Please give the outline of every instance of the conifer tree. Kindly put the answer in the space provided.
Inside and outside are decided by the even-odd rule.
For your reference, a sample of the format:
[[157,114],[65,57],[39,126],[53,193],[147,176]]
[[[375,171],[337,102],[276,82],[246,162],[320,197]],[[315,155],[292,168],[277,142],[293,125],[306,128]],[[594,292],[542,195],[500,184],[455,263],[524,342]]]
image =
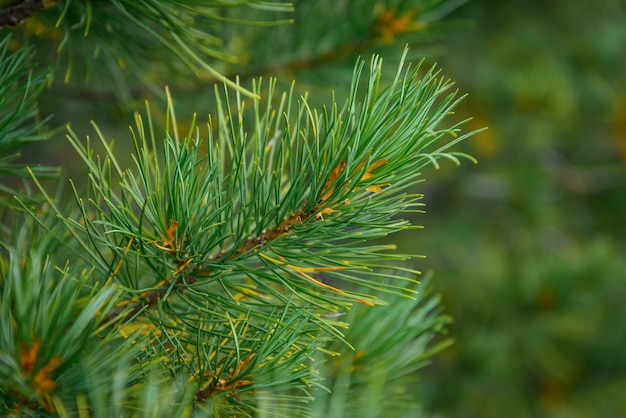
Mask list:
[[[413,254],[398,253],[385,236],[417,228],[404,218],[421,211],[420,172],[445,160],[474,159],[452,148],[475,132],[462,132],[464,121],[454,120],[454,108],[462,98],[437,68],[419,59],[421,44],[447,25],[441,20],[459,1],[302,1],[292,5],[262,1],[90,0],[42,1],[0,1],[0,165],[3,214],[0,269],[0,416],[122,416],[155,417],[190,416],[417,416],[420,398],[410,391],[416,372],[433,354],[451,343],[449,339],[433,340],[451,320],[425,288],[428,277],[419,277]],[[151,99],[136,113],[126,139],[114,145],[95,121],[87,138],[69,125],[55,126],[37,105],[46,94],[71,95],[79,90],[99,99],[110,94],[127,109],[146,97]],[[66,180],[55,167],[22,162],[19,151],[35,140],[63,141],[64,135],[87,174]],[[194,103],[182,104],[166,85],[184,96],[215,83],[210,114],[180,113]],[[320,84],[307,72],[333,76],[324,86],[350,79],[346,95],[314,95]],[[304,89],[297,84],[299,75],[309,84]]]

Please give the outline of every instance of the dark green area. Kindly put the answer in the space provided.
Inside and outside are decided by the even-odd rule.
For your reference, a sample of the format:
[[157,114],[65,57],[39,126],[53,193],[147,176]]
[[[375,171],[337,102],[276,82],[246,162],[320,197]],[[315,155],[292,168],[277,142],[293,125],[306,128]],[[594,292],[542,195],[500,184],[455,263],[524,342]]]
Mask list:
[[447,49],[440,62],[447,73],[469,97],[461,108],[479,125],[490,129],[465,145],[481,164],[462,167],[464,175],[455,170],[442,182],[431,183],[426,195],[428,214],[420,220],[428,229],[413,242],[429,256],[427,264],[435,270],[434,288],[443,293],[443,303],[456,320],[451,332],[458,342],[422,374],[420,389],[429,400],[426,407],[444,417],[583,417],[624,416],[626,412],[626,324],[626,261],[625,255],[626,204],[626,7],[623,2],[606,0],[594,2],[576,1],[526,2],[473,1],[457,11],[454,16],[473,19],[475,27],[446,36]]

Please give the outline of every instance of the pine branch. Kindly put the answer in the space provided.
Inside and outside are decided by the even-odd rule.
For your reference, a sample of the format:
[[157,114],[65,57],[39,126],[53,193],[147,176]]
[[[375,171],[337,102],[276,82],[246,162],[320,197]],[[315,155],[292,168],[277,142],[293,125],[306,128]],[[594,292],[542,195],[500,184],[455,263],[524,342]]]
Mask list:
[[[321,360],[315,367],[320,369],[327,391],[317,391],[312,406],[315,416],[368,417],[391,416],[422,416],[416,413],[405,415],[407,411],[420,411],[410,387],[415,380],[416,372],[427,364],[429,357],[447,347],[453,342],[449,339],[443,339],[436,344],[429,345],[434,338],[446,332],[446,326],[452,322],[450,317],[442,314],[438,298],[430,296],[428,288],[430,277],[426,277],[419,285],[420,293],[411,299],[396,295],[386,297],[387,305],[373,308],[358,306],[339,319],[351,324],[344,337],[355,349],[336,341],[329,344],[328,350],[337,354],[331,361]],[[405,286],[417,288],[414,283],[406,282]]]
[[[243,130],[244,104],[237,98],[239,115],[232,115],[220,105],[217,143],[209,145],[207,157],[199,157],[200,139],[189,136],[181,143],[176,130],[170,132],[174,140],[166,145],[165,172],[161,173],[153,151],[148,148],[143,123],[138,118],[139,140],[136,144],[137,175],[122,171],[110,150],[107,158],[113,163],[103,166],[92,159],[89,145],[85,149],[74,136],[71,141],[91,170],[94,208],[102,220],[96,223],[88,218],[89,208],[82,209],[85,226],[81,227],[96,247],[95,257],[106,274],[112,264],[108,254],[96,249],[102,245],[122,259],[148,256],[153,261],[144,266],[159,279],[144,290],[117,274],[116,279],[136,289],[138,295],[112,312],[113,316],[126,312],[137,315],[175,295],[190,294],[225,275],[251,274],[256,284],[265,287],[264,281],[281,282],[302,298],[318,303],[345,304],[352,300],[372,304],[374,300],[326,284],[312,276],[321,273],[338,279],[363,283],[374,260],[389,258],[384,248],[364,247],[362,256],[351,254],[355,242],[380,236],[409,227],[406,223],[390,219],[416,204],[416,199],[398,198],[397,193],[414,183],[416,170],[445,156],[457,162],[453,153],[445,153],[446,148],[468,136],[462,136],[429,152],[423,152],[443,136],[454,132],[458,127],[437,131],[436,127],[458,102],[452,93],[437,104],[438,96],[450,87],[431,70],[422,80],[417,80],[415,71],[403,75],[399,72],[394,85],[379,93],[380,61],[375,58],[363,106],[357,110],[357,85],[361,67],[355,71],[355,86],[345,114],[340,115],[334,103],[323,118],[301,101],[297,111],[298,119],[283,125],[270,106],[263,110],[255,103],[255,137],[248,141]],[[122,178],[122,195],[115,195],[108,179],[114,173]],[[291,98],[282,97],[279,109],[290,120]],[[142,209],[140,214],[125,208],[130,202]],[[306,248],[321,239],[326,242],[313,251]],[[131,250],[120,249],[118,235]],[[175,126],[175,116],[170,104],[170,124]],[[193,230],[206,231],[207,237],[194,235]],[[311,136],[311,142],[300,142],[300,138]],[[150,122],[150,142],[155,142]],[[230,278],[221,285],[232,287]],[[107,207],[108,213],[98,208],[100,204]]]
[[[115,304],[117,289],[107,286],[97,290],[88,285],[90,276],[88,271],[76,271],[65,262],[54,257],[63,257],[63,252],[51,251],[57,244],[54,234],[47,234],[30,219],[15,227],[10,240],[3,240],[0,261],[0,316],[3,326],[0,335],[0,378],[3,382],[1,391],[0,414],[26,406],[25,412],[30,409],[50,412],[54,410],[52,395],[65,384],[73,385],[75,390],[84,389],[84,370],[77,370],[76,365],[85,350],[90,351],[91,360],[100,360],[112,369],[115,363],[113,359],[106,360],[98,355],[105,353],[98,350],[92,350],[94,343],[101,344],[97,336],[101,324],[97,315],[104,314]],[[114,347],[121,353],[130,351],[137,356],[138,348],[118,337],[104,341],[110,350]],[[50,223],[50,217],[43,212],[39,216]]]
[[[77,345],[90,352],[120,347],[122,357],[135,355],[136,360],[123,367],[120,382],[176,381],[172,396],[187,408],[220,416],[249,415],[262,408],[259,392],[284,402],[285,407],[307,417],[307,404],[318,378],[312,373],[311,359],[332,339],[344,340],[341,326],[332,315],[350,310],[355,303],[365,306],[382,305],[381,295],[408,298],[415,293],[413,269],[390,265],[412,256],[390,252],[393,246],[379,244],[372,240],[413,227],[398,217],[419,207],[421,196],[406,190],[421,181],[419,171],[445,157],[457,163],[462,155],[448,149],[474,133],[458,134],[461,124],[447,122],[460,98],[434,68],[424,71],[400,66],[391,85],[381,86],[382,61],[374,56],[365,75],[363,61],[356,65],[349,100],[342,106],[333,100],[326,108],[312,109],[305,97],[295,100],[292,90],[281,94],[275,91],[275,81],[253,83],[252,91],[261,98],[247,102],[239,92],[216,91],[217,108],[208,121],[208,138],[201,137],[194,118],[187,134],[183,135],[170,97],[163,136],[157,135],[148,105],[145,118],[138,114],[132,130],[134,168],[124,169],[115,150],[94,124],[104,157],[95,154],[91,141],[81,142],[70,129],[69,139],[88,169],[87,188],[72,187],[77,213],[58,207],[36,177],[32,178],[50,208],[50,218],[41,217],[36,209],[22,202],[23,209],[53,243],[71,253],[74,264],[89,266],[89,273],[74,281],[83,292],[88,279],[93,292],[110,292],[104,309],[89,310],[94,325],[103,339],[101,343],[90,337]],[[71,374],[73,381],[61,390],[61,371],[45,369],[46,379],[55,383],[42,402],[36,393],[13,390],[24,399],[35,399],[40,408],[58,411],[79,408],[76,395],[86,392],[90,398],[101,399],[88,387],[88,379]],[[118,396],[131,399],[136,408],[143,396],[136,385],[123,383]],[[415,366],[411,361],[390,366],[396,376]],[[113,360],[97,358],[102,371],[115,367]]]
[[[92,81],[106,75],[107,87],[113,80],[117,88],[118,98],[129,100],[129,93],[136,90],[137,82],[146,87],[154,86],[164,79],[171,81],[170,76],[179,78],[185,74],[204,77],[208,75],[236,89],[242,88],[219,72],[214,61],[235,62],[237,57],[229,53],[218,34],[222,24],[277,25],[289,23],[289,19],[266,20],[270,13],[282,14],[291,12],[293,7],[287,3],[246,0],[239,2],[210,1],[149,0],[145,1],[123,0],[92,1],[86,0],[74,0],[56,3],[37,16],[37,24],[47,30],[39,30],[34,35],[28,27],[24,31],[24,38],[43,49],[41,56],[48,56],[50,51],[55,51],[54,57],[57,65],[65,70],[64,81],[69,82],[77,73]],[[223,17],[221,11],[228,8],[245,8],[258,9],[265,14],[255,21],[240,20],[232,21]],[[251,94],[246,90],[241,90],[245,94]]]
[[[133,303],[130,308],[123,306],[112,310],[107,316],[106,321],[114,326],[123,317],[129,316],[133,317],[143,311],[155,307],[166,294],[170,288],[173,277],[182,276],[181,282],[185,285],[194,285],[200,278],[195,275],[198,269],[188,268],[193,260],[191,258],[185,261],[179,260],[175,260],[176,264],[180,266],[174,273],[163,281],[164,285],[148,292],[136,298],[137,302]],[[231,263],[235,261],[241,256],[253,250],[269,244],[283,235],[288,233],[290,229],[298,224],[302,224],[302,219],[307,219],[314,215],[315,211],[311,211],[308,215],[299,214],[293,215],[282,221],[280,225],[268,231],[263,232],[259,237],[251,237],[246,241],[233,253],[220,252],[215,258],[209,258],[210,263],[223,264]],[[203,277],[211,276],[215,271],[207,270],[200,272]],[[171,248],[174,252],[176,248]],[[180,291],[184,291],[183,287]]]
[[[88,218],[89,208],[83,208],[84,231],[97,247],[108,248],[121,259],[149,256],[153,261],[141,268],[151,270],[157,280],[144,288],[117,275],[116,279],[137,290],[137,295],[112,312],[109,320],[123,312],[135,315],[176,295],[193,299],[193,291],[217,280],[238,293],[240,289],[220,276],[234,274],[238,283],[242,275],[250,274],[258,286],[266,287],[265,281],[282,283],[302,298],[320,304],[343,304],[355,301],[371,304],[376,302],[365,295],[354,295],[314,278],[318,274],[363,284],[374,261],[389,258],[385,248],[363,247],[363,255],[352,255],[355,241],[383,236],[409,226],[390,218],[416,204],[416,199],[398,198],[396,194],[415,182],[415,174],[422,167],[445,156],[457,161],[454,155],[443,151],[466,136],[462,136],[428,153],[423,151],[456,128],[437,131],[436,127],[458,102],[452,93],[439,104],[435,101],[450,87],[431,69],[421,81],[416,78],[417,72],[398,73],[395,84],[379,93],[380,61],[376,58],[372,63],[369,85],[363,105],[358,110],[356,100],[361,67],[356,68],[354,89],[345,114],[339,115],[336,103],[331,106],[332,112],[317,116],[304,101],[300,103],[295,121],[283,124],[270,106],[263,110],[256,102],[254,137],[247,141],[243,128],[244,108],[240,98],[236,98],[239,115],[231,115],[227,95],[226,107],[218,110],[217,143],[210,143],[207,156],[199,156],[200,139],[189,136],[181,143],[175,128],[169,132],[174,142],[167,142],[164,173],[147,143],[155,141],[149,120],[151,138],[147,139],[142,120],[137,121],[139,140],[135,139],[138,174],[122,171],[110,150],[107,158],[113,163],[103,166],[91,157],[90,145],[85,149],[74,136],[71,141],[91,170],[94,208],[102,219],[96,223]],[[114,174],[122,178],[122,195],[113,194],[109,178]],[[94,253],[106,275],[111,263],[108,253]],[[279,108],[290,121],[291,99],[283,95]],[[142,209],[140,214],[125,208],[130,202]],[[133,249],[129,252],[119,247],[119,238]],[[170,125],[175,126],[176,119],[170,104]],[[195,236],[193,230],[206,231],[207,237]],[[311,137],[311,142],[301,142],[300,137]],[[82,207],[84,201],[76,192],[77,200]],[[100,204],[107,207],[108,213],[98,208]],[[317,250],[307,249],[316,241]],[[268,97],[274,96],[270,85]]]
[[[332,71],[338,78],[337,69],[344,68],[348,70],[354,59],[366,51],[400,50],[406,45],[412,45],[415,53],[417,45],[426,46],[438,33],[447,31],[463,23],[456,21],[442,21],[446,16],[468,0],[411,1],[400,4],[393,1],[380,1],[374,6],[366,0],[348,2],[320,1],[315,3],[297,5],[294,16],[295,24],[278,28],[263,35],[266,40],[262,45],[251,44],[239,53],[245,58],[246,69],[242,73],[241,66],[226,76],[233,79],[237,76],[244,81],[254,77],[279,74],[283,72],[313,72],[323,68]],[[238,38],[257,40],[259,36],[250,35],[244,27],[242,32],[233,35]],[[302,24],[308,21],[317,21],[316,25]],[[346,28],[341,31],[334,30],[339,26]],[[255,32],[253,27],[248,32]]]
[[[184,135],[169,93],[164,132],[155,129],[149,105],[144,116],[137,114],[131,133],[134,151],[129,169],[112,143],[93,124],[103,155],[96,154],[89,138],[82,142],[70,128],[68,138],[88,169],[84,184],[70,182],[73,201],[63,207],[60,190],[52,197],[40,180],[47,172],[11,165],[15,153],[1,159],[12,170],[30,176],[44,203],[34,204],[24,196],[15,197],[22,211],[11,219],[11,227],[0,227],[0,324],[0,415],[65,416],[310,416],[312,402],[324,385],[334,389],[333,400],[342,396],[337,374],[350,381],[346,388],[365,393],[375,387],[380,395],[399,403],[407,400],[379,385],[397,386],[442,344],[429,350],[426,345],[449,321],[438,312],[438,302],[417,296],[417,270],[399,262],[414,258],[376,240],[414,227],[402,215],[420,211],[422,196],[414,192],[422,169],[446,158],[459,165],[461,158],[474,159],[449,149],[475,132],[460,134],[463,123],[448,121],[461,98],[437,70],[405,67],[406,50],[392,82],[384,86],[381,57],[373,56],[368,72],[362,60],[355,65],[348,101],[316,108],[306,96],[297,98],[293,88],[279,93],[276,80],[254,80],[249,91],[225,79],[223,92],[216,88],[216,106],[204,135],[194,119]],[[68,77],[72,70],[73,56],[94,41],[101,46],[109,69],[152,62],[154,42],[194,70],[216,74],[206,59],[229,59],[207,22],[242,23],[235,17],[213,9],[241,5],[282,12],[290,7],[258,1],[113,0],[98,2],[76,0],[60,3],[35,18],[59,28],[58,50],[68,54]],[[24,142],[42,137],[34,103],[46,76],[30,74],[27,48],[9,54],[7,37],[0,44],[0,111],[0,148],[13,151]],[[399,6],[392,15],[381,14],[367,41],[406,34],[411,16]],[[26,9],[10,9],[9,22],[28,15]],[[363,45],[348,43],[345,57]],[[319,64],[338,57],[321,53]],[[434,11],[448,0],[428,2]],[[318,360],[337,357],[328,368]],[[385,302],[394,307],[380,317]],[[369,374],[377,378],[374,386],[367,383]],[[346,331],[345,316],[354,327]]]
[[[32,49],[23,47],[14,52],[10,52],[9,47],[11,38],[9,34],[0,41],[0,178],[23,177],[30,177],[27,166],[14,163],[20,156],[20,148],[26,144],[36,141],[46,140],[51,133],[44,128],[48,118],[40,119],[37,103],[37,99],[44,87],[49,75],[46,71],[34,75],[31,69],[32,65]],[[40,166],[31,168],[42,178],[50,178],[58,176],[58,169]],[[0,184],[0,192],[10,195],[18,194],[25,200],[26,196],[7,184]]]

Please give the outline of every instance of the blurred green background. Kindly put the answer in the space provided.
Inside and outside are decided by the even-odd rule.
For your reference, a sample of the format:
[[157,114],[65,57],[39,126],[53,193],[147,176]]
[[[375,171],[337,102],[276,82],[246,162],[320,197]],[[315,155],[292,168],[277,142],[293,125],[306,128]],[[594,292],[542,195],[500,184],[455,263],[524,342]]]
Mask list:
[[479,164],[428,176],[427,215],[419,220],[428,227],[412,244],[428,255],[428,266],[435,270],[433,286],[443,294],[443,302],[456,321],[450,332],[458,343],[437,358],[434,366],[424,370],[419,388],[436,417],[626,417],[626,4],[622,1],[472,1],[457,10],[452,17],[470,18],[474,23],[472,29],[452,32],[444,37],[445,52],[438,58],[445,71],[469,96],[459,112],[474,117],[473,125],[490,127],[464,146],[479,159]]
[[[296,25],[288,27],[241,28],[226,33],[226,46],[241,58],[235,73],[278,75],[287,83],[294,79],[317,100],[327,103],[331,87],[341,96],[349,80],[356,55],[370,56],[372,51],[381,52],[390,65],[408,41],[414,58],[426,54],[428,64],[436,61],[468,96],[458,109],[458,118],[473,117],[470,128],[490,128],[461,146],[480,161],[478,166],[466,162],[459,168],[449,163],[425,173],[424,191],[427,213],[414,219],[427,229],[395,237],[401,250],[426,254],[419,268],[436,272],[430,286],[441,295],[446,311],[456,319],[449,333],[457,341],[422,372],[415,392],[434,417],[626,417],[626,3],[618,0],[470,1],[453,11],[443,22],[472,22],[468,25],[433,26],[439,37],[421,34],[419,24],[410,38],[381,29],[387,11],[393,10],[395,18],[409,16],[427,27],[445,7],[424,18],[414,4],[429,4],[425,1],[296,0]],[[54,124],[70,121],[80,136],[94,133],[87,121],[95,119],[107,137],[123,148],[130,140],[127,126],[133,123],[131,111],[117,107],[114,96],[78,83],[68,86],[56,83],[43,99],[43,113],[55,112]],[[210,81],[195,87],[186,79],[183,87],[169,81],[182,123],[187,109],[201,117],[212,112]],[[71,161],[73,153],[54,140],[45,147],[32,146],[28,159],[61,161],[69,177],[79,177],[82,168]],[[372,31],[384,42],[358,43]],[[396,38],[393,48],[385,45],[388,37]],[[140,91],[139,96],[153,97],[150,92]]]

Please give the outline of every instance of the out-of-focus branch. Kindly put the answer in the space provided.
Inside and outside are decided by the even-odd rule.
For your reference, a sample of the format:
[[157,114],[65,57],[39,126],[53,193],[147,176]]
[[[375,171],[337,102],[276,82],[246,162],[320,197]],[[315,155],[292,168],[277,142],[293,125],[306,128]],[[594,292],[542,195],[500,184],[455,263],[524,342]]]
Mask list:
[[0,12],[0,30],[6,26],[16,26],[23,23],[24,19],[29,18],[39,11],[43,10],[45,8],[43,0],[25,0],[6,8]]

